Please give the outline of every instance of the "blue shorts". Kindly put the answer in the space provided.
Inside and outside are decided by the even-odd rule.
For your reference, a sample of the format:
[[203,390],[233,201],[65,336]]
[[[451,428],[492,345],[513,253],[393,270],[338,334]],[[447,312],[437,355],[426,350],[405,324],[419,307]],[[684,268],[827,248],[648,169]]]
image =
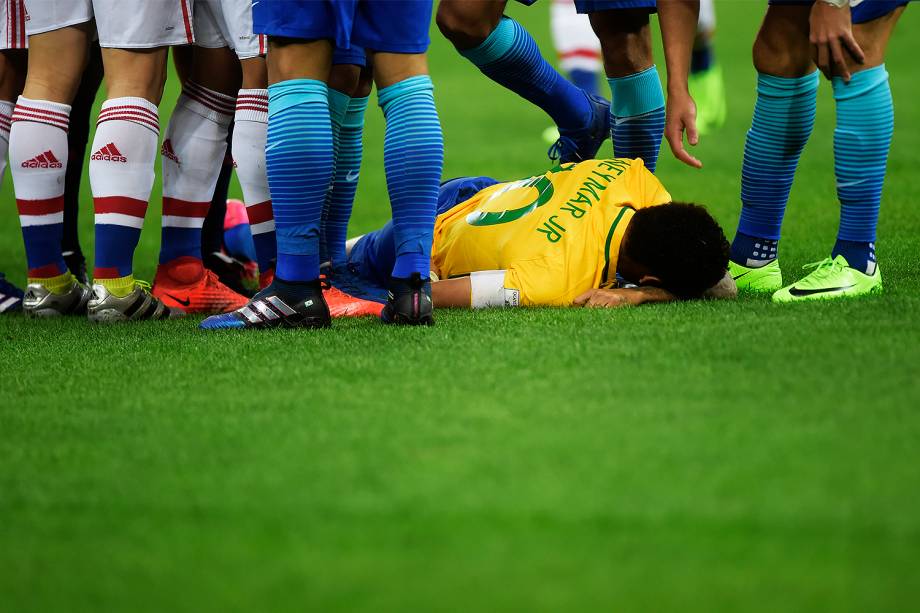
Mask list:
[[[851,13],[852,23],[859,24],[868,22],[888,14],[896,9],[909,3],[912,0],[865,0],[856,6],[851,8]],[[810,5],[814,3],[814,0],[769,0],[769,5]]]
[[337,47],[334,49],[332,61],[333,65],[349,64],[364,67],[366,66],[366,57],[364,48],[352,44],[350,48],[344,49]]
[[[395,263],[396,253],[392,222],[391,220],[380,229],[365,235],[354,245],[348,257],[348,266],[364,280],[382,287],[386,287]],[[440,188],[438,200],[438,215],[445,213],[458,204],[467,200],[483,189],[500,182],[490,177],[464,177],[444,182]]]
[[[639,8],[646,9],[650,12],[656,12],[656,0],[573,0],[578,13],[585,14],[610,10],[631,9]],[[533,4],[538,0],[516,0],[519,2],[528,6]]]
[[414,54],[426,52],[430,42],[429,32],[432,10],[432,0],[263,0],[253,5],[254,32],[263,34],[307,40],[332,39],[340,49],[348,49],[355,45],[374,51]]

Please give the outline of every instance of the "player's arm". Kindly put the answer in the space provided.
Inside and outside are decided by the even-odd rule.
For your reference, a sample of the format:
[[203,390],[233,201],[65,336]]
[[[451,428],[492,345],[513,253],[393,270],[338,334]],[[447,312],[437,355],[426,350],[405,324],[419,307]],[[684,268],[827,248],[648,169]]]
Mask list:
[[506,270],[491,270],[487,271],[474,272],[467,276],[432,282],[432,300],[435,308],[483,308],[513,306],[517,306],[518,302],[516,298],[520,293],[515,290],[508,290],[505,286]]
[[471,308],[471,284],[469,275],[464,277],[435,281],[431,283],[432,300],[435,308]]
[[702,163],[685,149],[683,139],[685,130],[689,144],[695,146],[698,142],[698,134],[696,126],[696,109],[695,104],[689,92],[688,80],[693,43],[696,32],[699,10],[699,0],[658,0],[657,7],[667,69],[667,91],[665,135],[674,156],[684,163],[697,168],[702,167]]
[[644,287],[606,289],[594,288],[580,295],[574,300],[574,305],[595,308],[614,308],[632,306],[638,306],[642,304],[664,302],[669,302],[677,300],[676,296],[661,288],[648,286]]

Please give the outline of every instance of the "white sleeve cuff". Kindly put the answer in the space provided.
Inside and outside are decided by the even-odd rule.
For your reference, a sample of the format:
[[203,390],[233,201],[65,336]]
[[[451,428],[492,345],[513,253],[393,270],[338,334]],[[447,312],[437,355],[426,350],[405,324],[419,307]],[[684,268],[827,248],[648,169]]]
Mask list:
[[519,290],[504,288],[505,270],[500,270],[472,272],[470,276],[471,296],[471,308],[510,307],[519,306]]

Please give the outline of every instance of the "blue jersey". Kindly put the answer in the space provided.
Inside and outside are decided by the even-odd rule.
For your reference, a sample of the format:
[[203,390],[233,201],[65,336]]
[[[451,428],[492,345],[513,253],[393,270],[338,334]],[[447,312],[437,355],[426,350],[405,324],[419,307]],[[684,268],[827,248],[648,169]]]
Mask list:
[[432,0],[256,0],[253,5],[254,32],[262,34],[307,40],[332,39],[340,50],[346,50],[355,45],[373,51],[414,54],[426,52],[430,42],[428,33],[432,14]]

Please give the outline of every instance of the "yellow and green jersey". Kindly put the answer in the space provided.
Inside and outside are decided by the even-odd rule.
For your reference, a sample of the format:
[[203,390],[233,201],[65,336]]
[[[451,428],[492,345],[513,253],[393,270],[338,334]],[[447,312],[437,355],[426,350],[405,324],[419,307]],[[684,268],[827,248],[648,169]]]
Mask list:
[[517,291],[521,305],[570,305],[579,294],[613,280],[616,272],[619,249],[627,226],[636,209],[671,202],[671,196],[640,159],[605,159],[563,165],[536,176],[488,187],[437,217],[432,252],[432,268],[442,279],[466,275],[476,271],[505,270],[505,288]]

